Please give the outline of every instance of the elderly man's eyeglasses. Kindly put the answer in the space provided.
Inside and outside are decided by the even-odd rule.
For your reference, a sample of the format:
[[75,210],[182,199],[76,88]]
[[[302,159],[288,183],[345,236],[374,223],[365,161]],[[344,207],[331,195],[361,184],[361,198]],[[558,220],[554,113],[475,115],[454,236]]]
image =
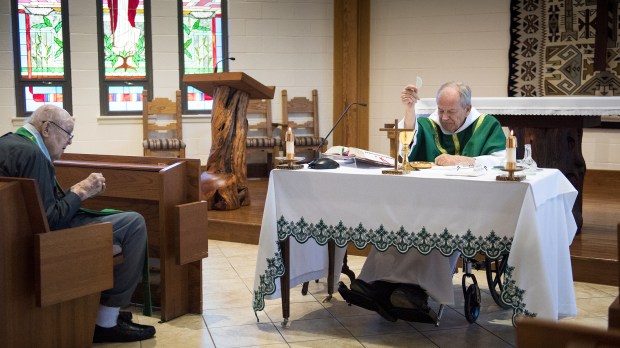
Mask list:
[[74,135],[69,132],[54,122],[52,121],[47,121],[57,127],[65,133],[67,134],[69,140],[71,141],[73,139]]

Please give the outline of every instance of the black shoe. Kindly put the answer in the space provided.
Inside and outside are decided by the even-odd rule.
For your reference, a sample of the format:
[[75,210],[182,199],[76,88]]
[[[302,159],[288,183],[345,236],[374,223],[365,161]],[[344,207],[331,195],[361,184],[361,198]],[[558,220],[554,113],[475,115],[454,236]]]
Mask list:
[[128,322],[131,322],[133,317],[132,312],[128,311],[120,311],[119,314],[118,319],[121,320]]
[[398,319],[391,314],[391,306],[389,302],[389,298],[385,293],[385,289],[381,285],[377,286],[377,282],[369,284],[359,279],[355,279],[351,284],[351,291],[359,296],[362,301],[361,307],[375,311],[386,320],[394,322]]
[[93,343],[110,342],[130,342],[139,341],[151,338],[155,335],[155,328],[152,326],[137,324],[126,320],[119,315],[119,319],[116,326],[109,328],[104,328],[96,325],[93,339]]

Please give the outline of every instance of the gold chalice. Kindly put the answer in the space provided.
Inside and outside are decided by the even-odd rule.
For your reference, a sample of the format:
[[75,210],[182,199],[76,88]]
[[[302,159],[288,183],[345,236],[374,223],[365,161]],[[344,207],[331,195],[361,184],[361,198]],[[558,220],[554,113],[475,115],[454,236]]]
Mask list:
[[414,130],[408,130],[404,131],[399,131],[399,141],[402,147],[403,158],[403,162],[401,166],[401,170],[405,173],[412,171],[420,170],[419,169],[410,165],[408,158],[407,149],[408,145],[413,141],[414,134]]

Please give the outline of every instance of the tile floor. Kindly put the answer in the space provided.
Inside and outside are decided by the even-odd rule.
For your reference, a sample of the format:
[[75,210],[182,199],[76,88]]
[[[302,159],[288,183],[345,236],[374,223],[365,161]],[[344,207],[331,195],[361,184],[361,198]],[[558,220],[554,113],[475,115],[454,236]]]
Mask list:
[[[463,297],[461,287],[461,271],[454,276],[456,305],[445,309],[440,326],[400,321],[388,322],[375,313],[355,306],[348,306],[337,292],[331,302],[321,303],[327,294],[324,278],[318,283],[311,282],[308,296],[301,296],[300,286],[291,291],[291,325],[283,330],[280,324],[282,319],[280,300],[268,300],[264,311],[257,313],[261,322],[257,322],[251,305],[255,266],[258,247],[254,245],[217,241],[209,241],[209,258],[204,260],[204,308],[203,315],[186,315],[165,323],[159,323],[156,312],[154,317],[141,316],[138,308],[131,308],[136,322],[155,326],[157,331],[155,338],[141,342],[117,344],[97,344],[96,347],[215,347],[219,348],[248,347],[413,347],[515,347],[515,331],[511,323],[512,310],[503,310],[495,304],[488,291],[483,271],[476,274],[483,296],[480,315],[475,324],[468,324],[463,313]],[[576,323],[603,328],[607,327],[607,309],[618,294],[618,287],[576,282],[575,288],[579,313],[578,317],[561,319]],[[349,266],[358,274],[366,257],[349,256]],[[348,277],[342,277],[348,284]]]

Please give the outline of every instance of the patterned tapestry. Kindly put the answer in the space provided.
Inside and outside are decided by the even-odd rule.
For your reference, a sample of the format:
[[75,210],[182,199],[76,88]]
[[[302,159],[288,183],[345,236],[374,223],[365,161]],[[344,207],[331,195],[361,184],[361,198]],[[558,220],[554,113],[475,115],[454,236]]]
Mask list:
[[509,75],[508,96],[557,96],[572,95],[595,96],[620,96],[620,2],[616,0],[607,0],[608,5],[603,10],[608,12],[607,47],[605,56],[606,66],[605,71],[596,71],[594,67],[597,6],[597,0],[511,0],[511,42],[509,54]]

